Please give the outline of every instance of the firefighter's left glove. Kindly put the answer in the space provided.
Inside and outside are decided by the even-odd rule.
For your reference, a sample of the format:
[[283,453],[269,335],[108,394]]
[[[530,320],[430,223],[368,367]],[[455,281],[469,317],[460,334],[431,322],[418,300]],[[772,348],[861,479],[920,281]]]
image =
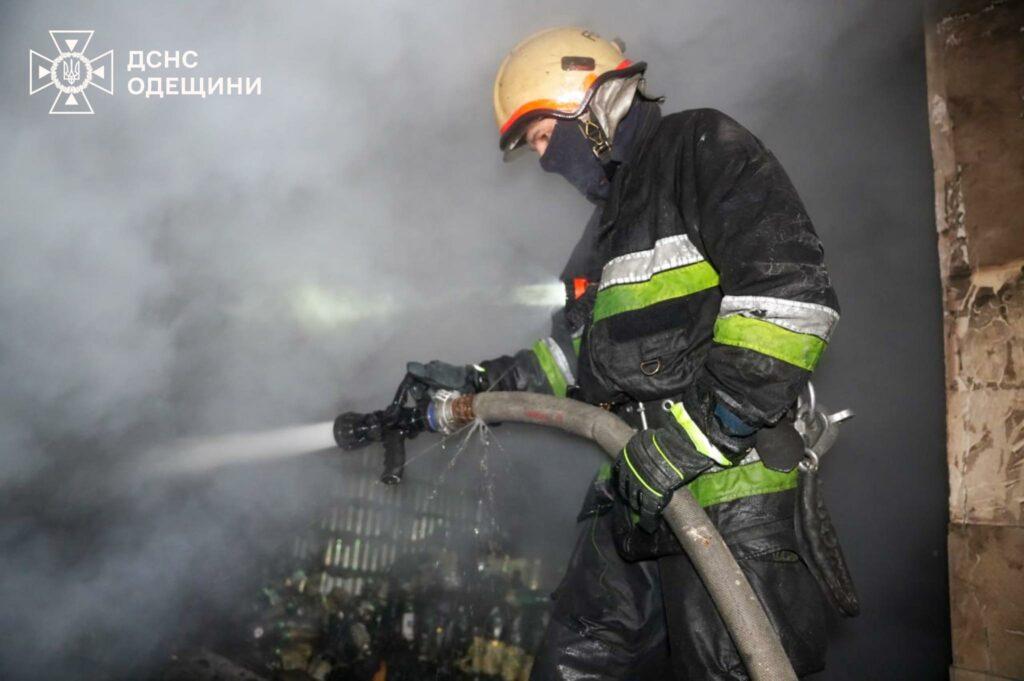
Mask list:
[[464,394],[476,393],[480,390],[483,377],[482,372],[472,365],[454,365],[435,360],[426,363],[414,362],[407,363],[407,372],[428,387],[434,389],[456,390]]
[[673,424],[664,427],[643,430],[636,433],[620,454],[615,464],[614,474],[619,494],[639,516],[638,525],[647,532],[653,533],[657,528],[661,513],[668,504],[674,491],[688,483],[713,465],[714,461],[698,451],[691,439],[682,428]]

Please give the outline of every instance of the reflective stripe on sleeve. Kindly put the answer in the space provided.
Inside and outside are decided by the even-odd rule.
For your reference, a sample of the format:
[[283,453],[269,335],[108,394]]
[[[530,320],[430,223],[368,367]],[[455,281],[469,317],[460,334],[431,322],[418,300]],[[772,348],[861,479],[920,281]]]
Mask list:
[[593,311],[593,319],[594,323],[614,315],[647,307],[671,299],[683,297],[717,286],[719,281],[718,274],[709,263],[703,261],[698,263],[654,274],[648,281],[636,283],[617,285],[598,292]]
[[567,387],[575,381],[567,360],[560,346],[551,338],[537,340],[532,349],[548,381],[553,393],[557,396],[562,397],[566,395]]
[[711,442],[689,415],[681,403],[676,402],[672,404],[670,411],[687,434],[697,450],[723,467],[732,466],[732,462]]
[[648,281],[657,273],[704,261],[703,257],[685,234],[658,239],[652,249],[625,254],[609,260],[602,269],[599,291],[616,285]]
[[571,385],[575,383],[575,378],[567,357],[564,352],[561,345],[550,336],[542,340],[547,345],[553,359],[557,367],[561,373],[567,385]]
[[727,317],[719,317],[716,321],[714,329],[714,340],[719,343],[752,350],[788,363],[809,371],[815,368],[827,344],[824,340],[816,335],[796,332],[767,321],[735,314]]
[[834,310],[824,305],[764,296],[739,296],[725,295],[721,302],[719,316],[723,318],[738,315],[763,320],[797,333],[814,335],[827,342],[839,318],[839,314]]
[[644,308],[667,300],[683,297],[718,285],[718,274],[684,233],[659,239],[651,249],[625,254],[612,259],[604,265],[593,311],[593,322],[622,313]]

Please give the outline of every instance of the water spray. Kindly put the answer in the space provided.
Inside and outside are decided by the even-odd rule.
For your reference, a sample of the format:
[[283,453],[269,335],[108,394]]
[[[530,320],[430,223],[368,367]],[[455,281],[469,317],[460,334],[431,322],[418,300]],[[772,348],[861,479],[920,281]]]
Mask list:
[[234,465],[254,463],[298,457],[338,446],[347,451],[357,450],[375,443],[382,443],[384,448],[384,469],[380,479],[384,484],[393,485],[402,481],[406,459],[405,441],[427,430],[440,430],[428,424],[434,401],[426,395],[425,387],[409,375],[400,386],[391,404],[386,409],[367,413],[347,412],[330,421],[262,431],[180,440],[149,453],[154,461],[153,471],[190,474],[208,472]]
[[209,472],[233,465],[255,463],[303,456],[333,446],[332,421],[287,427],[271,430],[180,440],[151,452],[154,470],[160,473],[182,473],[189,474]]

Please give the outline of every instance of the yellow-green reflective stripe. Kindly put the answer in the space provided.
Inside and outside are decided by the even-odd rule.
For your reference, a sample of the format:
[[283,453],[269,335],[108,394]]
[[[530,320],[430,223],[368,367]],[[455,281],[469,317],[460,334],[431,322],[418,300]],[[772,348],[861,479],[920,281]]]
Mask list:
[[670,410],[676,420],[683,428],[698,451],[722,466],[731,466],[732,462],[710,441],[688,414],[682,404],[678,403],[673,403]]
[[572,339],[572,344],[574,352],[578,357],[582,341],[582,335]]
[[771,470],[758,461],[718,472],[704,473],[687,486],[702,507],[726,502],[753,495],[780,492],[797,487],[798,473],[796,469],[785,473]]
[[677,475],[681,480],[685,478],[679,470],[671,461],[664,452],[657,441],[656,437],[652,432],[652,441],[655,447],[659,453],[665,461]]
[[707,260],[694,264],[658,273],[652,276],[649,280],[637,283],[616,285],[600,291],[597,295],[593,311],[593,321],[597,322],[610,316],[647,307],[668,300],[685,296],[717,286],[719,282],[718,274]]
[[727,317],[721,317],[716,320],[714,331],[714,340],[719,343],[749,349],[775,358],[809,371],[814,369],[827,344],[819,337],[809,334],[797,333],[763,320],[751,318],[740,315],[732,315]]
[[535,343],[532,349],[548,381],[554,395],[561,397],[566,396],[567,385],[564,377],[558,367],[546,343],[542,340]]
[[657,497],[662,497],[663,495],[650,486],[638,472],[634,467],[628,456],[627,448],[622,449],[622,456],[624,460],[636,479],[649,491]]

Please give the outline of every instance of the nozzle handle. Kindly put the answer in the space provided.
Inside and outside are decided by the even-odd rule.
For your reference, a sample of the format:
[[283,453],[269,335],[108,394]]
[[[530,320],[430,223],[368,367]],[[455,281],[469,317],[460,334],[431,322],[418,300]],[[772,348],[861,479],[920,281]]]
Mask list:
[[380,478],[381,482],[387,485],[395,485],[401,482],[404,472],[404,466],[406,461],[405,442],[405,434],[399,430],[388,429],[384,431],[383,437],[384,457],[384,470]]

